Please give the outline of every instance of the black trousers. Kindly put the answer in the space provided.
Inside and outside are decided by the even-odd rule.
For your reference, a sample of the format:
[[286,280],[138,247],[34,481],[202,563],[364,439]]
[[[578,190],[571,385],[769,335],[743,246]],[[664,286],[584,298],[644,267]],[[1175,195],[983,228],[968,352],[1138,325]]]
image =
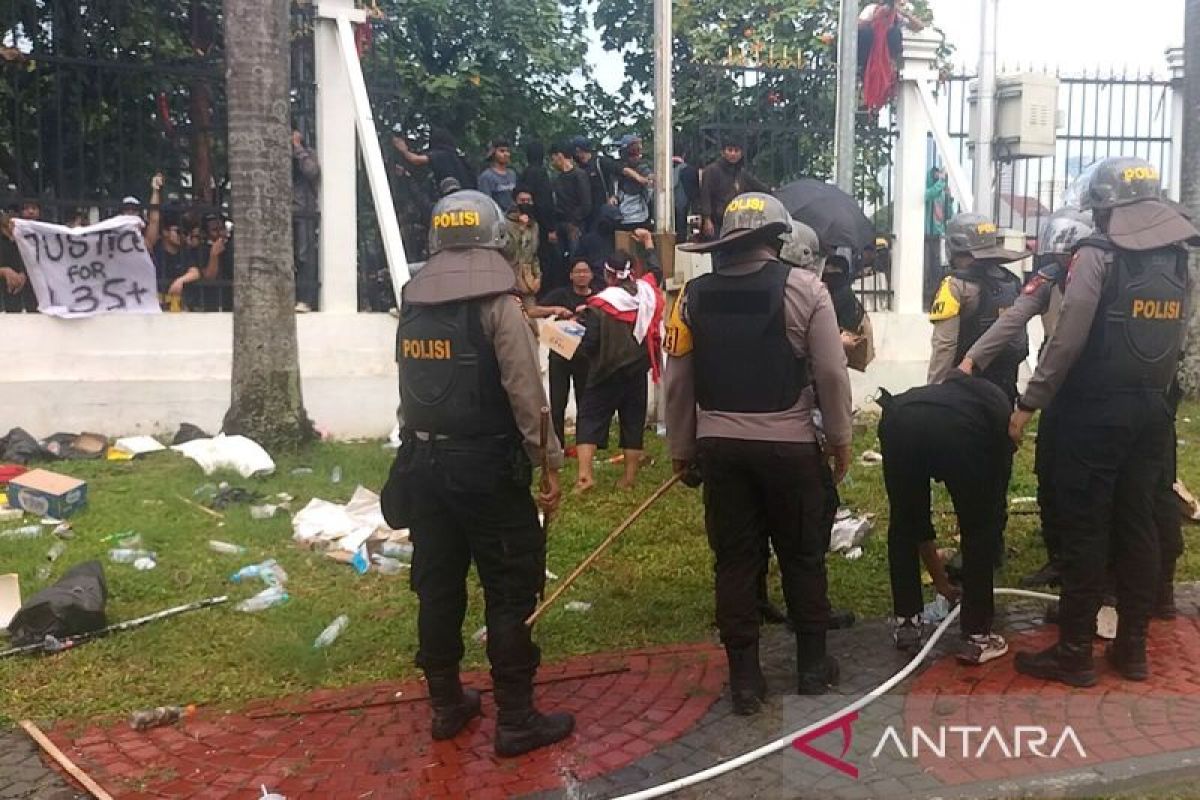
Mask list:
[[1057,503],[1055,487],[1055,466],[1057,453],[1058,415],[1056,404],[1052,404],[1042,411],[1038,427],[1034,463],[1034,470],[1038,480],[1037,491],[1042,537],[1050,564],[1061,565],[1062,532],[1061,512]]
[[716,619],[723,645],[733,648],[751,646],[758,642],[760,622],[758,587],[766,565],[768,540],[779,561],[788,614],[798,634],[826,632],[830,608],[827,593],[826,554],[829,544],[829,528],[824,525],[826,498],[819,447],[814,443],[782,443],[709,438],[699,441],[699,457],[704,477],[705,522],[709,543],[715,557]]
[[964,635],[990,633],[994,614],[993,573],[1007,521],[1007,490],[1013,456],[1002,436],[986,433],[975,423],[945,406],[915,403],[893,408],[885,406],[878,429],[889,508],[888,559],[895,616],[910,617],[919,614],[923,608],[918,545],[936,538],[931,519],[931,480],[945,482],[960,524],[963,563],[961,630]]
[[1160,497],[1169,456],[1172,432],[1170,413],[1162,394],[1129,392],[1086,398],[1058,398],[1058,446],[1054,473],[1058,507],[1061,512],[1063,585],[1060,606],[1060,640],[1066,644],[1090,648],[1097,613],[1103,598],[1110,560],[1119,567],[1114,571],[1120,623],[1118,635],[1144,633],[1157,591],[1160,562],[1159,536],[1154,515],[1156,500]]
[[293,249],[297,302],[304,302],[313,310],[317,310],[319,287],[316,220],[310,215],[293,216]]
[[1177,434],[1173,423],[1171,436],[1166,455],[1165,466],[1161,476],[1155,498],[1153,516],[1159,539],[1160,561],[1163,575],[1173,574],[1176,560],[1183,554],[1184,542],[1182,531],[1182,521],[1176,496],[1174,490],[1177,468]]
[[577,354],[575,358],[568,360],[552,352],[549,356],[549,388],[552,424],[562,446],[566,447],[565,430],[565,413],[569,395],[573,384],[575,394],[577,415],[583,391],[587,381],[588,362],[582,354]]
[[531,467],[519,444],[473,446],[442,442],[414,442],[411,460],[399,473],[410,482],[411,534],[413,545],[412,586],[419,599],[417,665],[427,670],[456,670],[464,652],[461,630],[467,606],[466,578],[470,564],[474,562],[484,591],[488,655],[495,683],[528,687],[540,661],[540,653],[524,621],[534,609],[544,583],[545,540],[530,491]]

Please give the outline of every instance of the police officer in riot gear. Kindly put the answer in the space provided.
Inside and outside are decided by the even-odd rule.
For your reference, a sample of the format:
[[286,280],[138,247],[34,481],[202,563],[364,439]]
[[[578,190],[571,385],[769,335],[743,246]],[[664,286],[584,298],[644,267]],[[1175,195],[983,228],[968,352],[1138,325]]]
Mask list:
[[823,272],[825,264],[825,258],[821,253],[819,238],[814,229],[802,222],[793,218],[790,222],[790,236],[784,241],[779,254],[779,260],[794,267],[808,270],[820,277]]
[[[963,213],[952,218],[946,228],[947,247],[950,253],[952,272],[944,279],[931,307],[929,318],[934,325],[928,383],[939,383],[945,379],[979,337],[997,321],[1003,312],[1012,306],[1021,291],[1021,280],[1001,265],[1025,257],[1023,253],[1003,249],[997,243],[997,227],[979,214]],[[1017,394],[1016,384],[1019,365],[1027,355],[1027,339],[1022,336],[1011,341],[1005,352],[996,357],[980,375],[996,384],[1014,401]]]
[[837,680],[837,663],[825,653],[829,611],[825,559],[830,533],[825,510],[824,462],[811,416],[819,406],[838,482],[849,467],[851,397],[845,358],[829,294],[811,271],[790,268],[779,260],[781,239],[790,229],[790,217],[782,204],[767,194],[754,192],[737,195],[726,207],[718,240],[684,246],[691,251],[713,253],[714,273],[690,280],[675,306],[667,333],[666,418],[672,458],[679,472],[698,457],[704,480],[705,524],[715,558],[717,622],[729,664],[734,713],[751,714],[758,712],[767,692],[758,653],[760,620],[757,589],[770,542],[780,562],[787,611],[797,635],[798,691],[803,694],[821,694]]
[[[1091,214],[1072,207],[1063,207],[1051,215],[1040,231],[1037,250],[1040,266],[1010,309],[971,346],[958,368],[967,374],[985,370],[1008,350],[1011,342],[1018,341],[1025,335],[1026,323],[1036,315],[1041,315],[1046,340],[1052,336],[1062,300],[1068,265],[1076,244],[1092,232],[1094,223]],[[1061,569],[1061,522],[1054,491],[1055,423],[1057,418],[1052,405],[1044,409],[1039,425],[1035,456],[1035,472],[1038,478],[1037,494],[1041,521],[1041,532],[1047,553],[1047,563],[1036,572],[1022,580],[1024,586],[1059,585]]]
[[1058,643],[1042,652],[1018,654],[1016,664],[1021,673],[1078,686],[1095,684],[1091,643],[1110,557],[1121,567],[1115,572],[1119,619],[1116,639],[1105,654],[1116,670],[1128,680],[1147,678],[1146,639],[1149,617],[1158,592],[1159,544],[1153,516],[1154,502],[1170,463],[1172,428],[1167,392],[1175,376],[1185,328],[1184,306],[1188,281],[1186,243],[1200,238],[1192,224],[1162,200],[1158,170],[1142,159],[1119,157],[1103,160],[1092,173],[1081,206],[1094,212],[1097,233],[1080,242],[1071,265],[1059,321],[1010,423],[1010,436],[1018,443],[1032,414],[1054,402],[1056,416],[1055,494],[1062,522],[1062,583]]
[[[433,711],[433,739],[450,739],[481,713],[479,692],[461,687],[458,664],[464,652],[461,631],[467,604],[466,575],[473,560],[484,590],[488,635],[487,646],[498,712],[495,737],[496,755],[513,757],[569,736],[575,723],[569,713],[541,714],[533,706],[533,678],[541,656],[524,621],[534,609],[544,581],[546,541],[530,491],[532,465],[541,460],[540,415],[547,403],[542,386],[536,346],[515,293],[515,275],[502,254],[505,221],[495,202],[477,191],[461,190],[443,197],[433,209],[428,262],[404,288],[398,335],[402,444],[383,493],[382,506],[389,525],[410,528],[414,549],[411,583],[419,599],[417,662],[426,675]],[[547,447],[549,491],[537,497],[542,509],[551,510],[559,503],[558,470],[562,462],[561,447],[551,432]]]

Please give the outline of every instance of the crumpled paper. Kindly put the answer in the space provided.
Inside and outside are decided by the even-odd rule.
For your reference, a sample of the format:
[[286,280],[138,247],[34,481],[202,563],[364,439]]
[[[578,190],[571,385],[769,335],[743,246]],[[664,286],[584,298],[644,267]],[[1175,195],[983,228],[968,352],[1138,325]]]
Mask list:
[[362,486],[358,486],[349,501],[342,505],[314,497],[305,507],[295,514],[292,520],[294,540],[307,546],[320,546],[349,553],[357,553],[367,541],[378,532],[386,537],[396,539],[396,532],[387,525],[382,513],[379,496]]

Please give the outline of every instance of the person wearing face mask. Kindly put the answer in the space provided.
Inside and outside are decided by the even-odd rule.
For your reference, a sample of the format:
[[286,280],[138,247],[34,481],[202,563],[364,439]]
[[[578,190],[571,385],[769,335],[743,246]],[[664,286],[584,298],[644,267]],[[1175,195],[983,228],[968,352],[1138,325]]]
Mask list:
[[517,279],[517,289],[527,312],[536,305],[536,296],[541,289],[542,277],[539,259],[540,232],[536,217],[536,207],[532,191],[526,186],[516,186],[512,193],[513,205],[505,215],[507,241],[502,252],[513,268]]

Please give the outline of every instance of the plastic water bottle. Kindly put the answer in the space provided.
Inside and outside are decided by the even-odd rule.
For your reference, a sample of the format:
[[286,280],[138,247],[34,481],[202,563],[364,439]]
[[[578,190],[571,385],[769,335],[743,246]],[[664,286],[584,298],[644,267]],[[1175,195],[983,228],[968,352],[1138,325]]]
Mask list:
[[406,542],[385,541],[381,547],[381,554],[387,557],[397,559],[406,563],[411,563],[414,549],[412,543]]
[[272,586],[243,601],[236,606],[237,610],[248,613],[256,613],[287,602],[289,598],[288,593],[280,586]]
[[322,649],[327,647],[333,643],[347,627],[349,623],[349,617],[343,614],[339,616],[328,626],[324,630],[317,638],[314,643],[314,649]]
[[397,559],[381,555],[375,555],[371,558],[380,573],[386,575],[395,575],[405,570],[410,565]]
[[269,586],[275,586],[283,584],[287,579],[287,574],[275,559],[269,559],[263,562],[243,567],[230,577],[231,582],[237,583],[255,578],[259,578]]
[[46,557],[47,561],[53,563],[66,551],[66,543],[60,539],[52,545],[47,552]]
[[190,705],[185,707],[179,706],[166,706],[133,712],[130,717],[130,727],[138,731],[143,731],[153,728],[175,723],[195,712],[195,706]]
[[10,529],[0,532],[0,537],[15,538],[33,538],[41,535],[42,529],[40,525],[29,525]]
[[244,554],[247,550],[245,547],[238,545],[215,540],[211,540],[208,542],[210,550],[217,553],[229,555],[239,555]]
[[340,465],[335,465],[331,472],[330,479],[331,483],[340,483],[342,478],[342,470]]
[[143,558],[156,559],[156,555],[154,552],[126,547],[109,550],[109,557],[111,562],[121,564],[131,564]]

